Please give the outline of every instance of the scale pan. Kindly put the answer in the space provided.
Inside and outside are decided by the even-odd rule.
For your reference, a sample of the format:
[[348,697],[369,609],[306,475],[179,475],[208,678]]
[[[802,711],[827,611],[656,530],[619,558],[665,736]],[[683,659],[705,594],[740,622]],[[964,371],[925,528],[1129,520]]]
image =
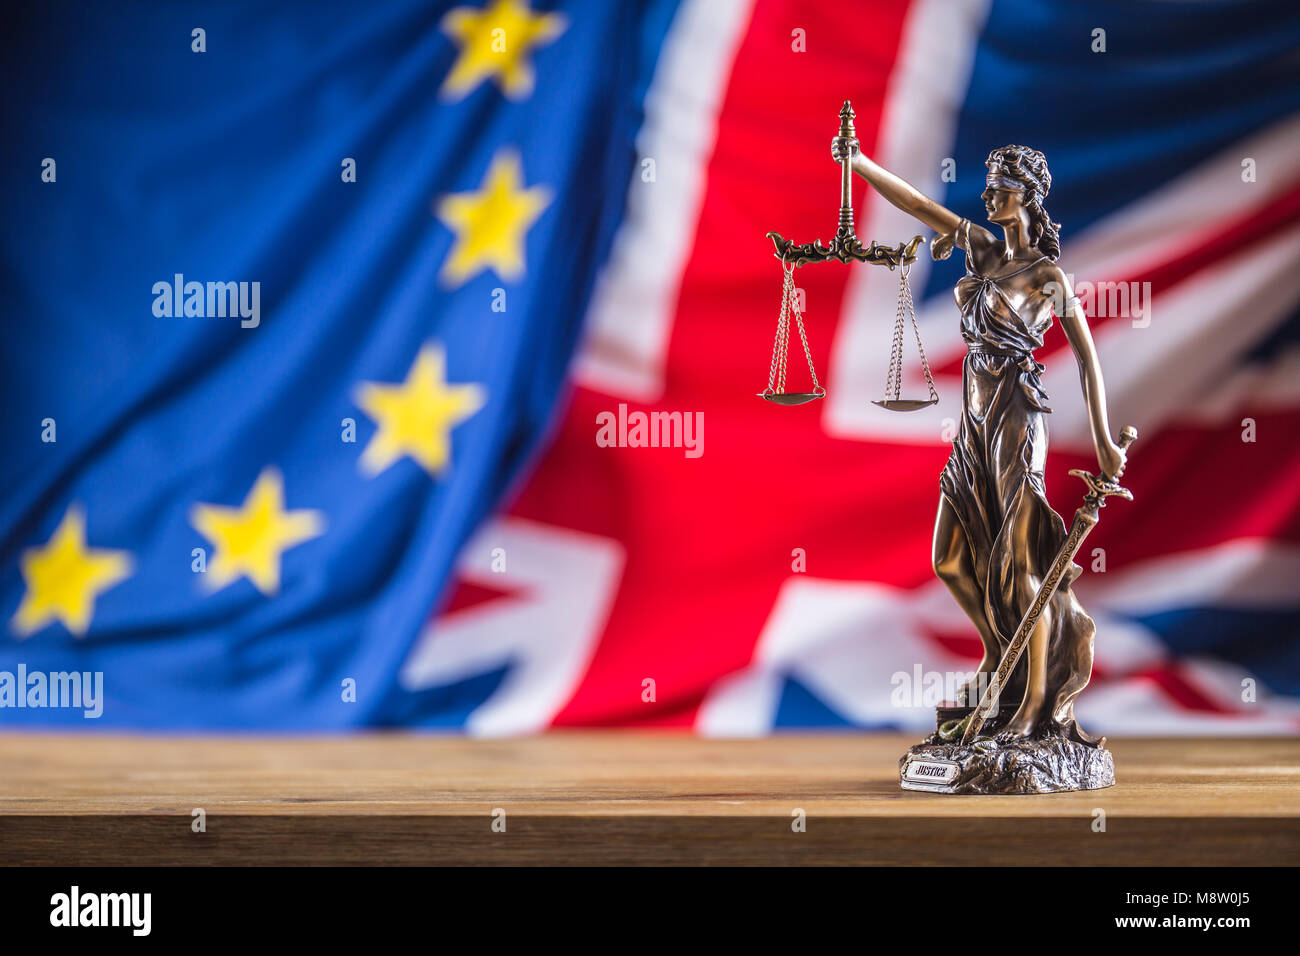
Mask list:
[[795,393],[757,393],[759,397],[774,403],[784,405],[801,405],[823,397],[825,392]]
[[873,401],[873,403],[887,410],[896,411],[914,411],[935,404],[937,399],[914,400],[908,399],[896,399],[894,400],[879,400]]

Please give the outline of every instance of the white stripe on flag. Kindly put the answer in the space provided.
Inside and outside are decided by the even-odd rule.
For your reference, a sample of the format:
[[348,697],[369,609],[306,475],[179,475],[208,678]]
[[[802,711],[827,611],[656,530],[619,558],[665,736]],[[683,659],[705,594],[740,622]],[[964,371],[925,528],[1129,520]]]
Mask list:
[[1073,587],[1086,605],[1095,601],[1114,611],[1132,614],[1148,614],[1171,609],[1209,607],[1256,609],[1300,608],[1300,546],[1262,539],[1237,539],[1213,547],[1163,556],[1102,574],[1084,573]]
[[1200,736],[1293,735],[1297,729],[1298,718],[1290,711],[1289,702],[1275,698],[1253,710],[1239,710],[1229,714],[1190,711],[1167,695],[1156,683],[1142,677],[1089,686],[1075,701],[1075,711],[1081,724],[1091,733],[1112,736]]
[[[509,671],[495,692],[469,715],[465,728],[470,734],[488,736],[529,733],[546,729],[573,694],[586,671],[605,626],[625,562],[624,548],[613,540],[513,517],[502,517],[486,524],[458,557],[457,579],[489,588],[507,586],[520,592],[436,619],[424,628],[399,675],[403,688],[412,691],[462,681],[508,665]],[[505,573],[493,572],[497,558],[506,561]]]

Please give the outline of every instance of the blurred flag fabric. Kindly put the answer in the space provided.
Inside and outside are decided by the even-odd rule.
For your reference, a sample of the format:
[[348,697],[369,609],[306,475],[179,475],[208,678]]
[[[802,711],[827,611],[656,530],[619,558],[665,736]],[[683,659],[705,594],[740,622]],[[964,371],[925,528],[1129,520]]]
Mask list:
[[[981,220],[985,155],[1010,142],[1044,150],[1054,179],[1045,207],[1062,224],[1062,261],[1090,313],[1115,425],[1139,427],[1126,478],[1136,502],[1112,504],[1080,556],[1079,597],[1098,623],[1094,680],[1076,708],[1091,730],[1107,733],[1294,733],[1300,725],[1300,22],[1293,3],[951,0],[843,4],[710,0],[606,4],[469,0],[437,9],[418,3],[148,7],[36,6],[4,40],[13,77],[4,106],[5,451],[0,481],[0,671],[103,671],[104,713],[3,707],[0,724],[188,729],[426,726],[502,735],[562,726],[670,726],[711,734],[758,734],[793,726],[921,729],[932,723],[936,679],[973,668],[979,641],[928,564],[939,477],[961,399],[961,343],[952,292],[962,263],[918,261],[910,276],[941,402],[909,416],[881,411],[898,274],[831,263],[798,270],[811,348],[828,397],[797,409],[762,403],[781,285],[767,230],[804,242],[834,234],[839,174],[828,151],[842,100],[852,100],[862,149],[962,215]],[[1083,490],[1067,469],[1093,466],[1075,360],[1058,328],[1039,353],[1053,407],[1047,493],[1068,522]],[[856,181],[858,236],[893,245],[920,230]],[[635,419],[653,412],[695,427],[669,448],[637,442]],[[908,364],[904,387],[925,390],[917,365]]]

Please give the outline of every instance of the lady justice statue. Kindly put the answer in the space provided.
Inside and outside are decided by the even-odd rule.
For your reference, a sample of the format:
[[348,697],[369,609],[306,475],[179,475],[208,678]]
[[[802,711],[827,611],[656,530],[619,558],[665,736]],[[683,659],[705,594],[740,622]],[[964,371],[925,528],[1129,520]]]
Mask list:
[[[984,202],[993,231],[951,212],[861,153],[854,137],[839,135],[832,141],[832,157],[866,180],[881,196],[937,233],[930,246],[934,259],[947,259],[955,246],[965,253],[966,274],[955,287],[961,334],[969,349],[963,363],[963,404],[958,434],[940,480],[941,493],[933,541],[933,567],[980,633],[984,658],[954,707],[940,708],[938,732],[900,761],[902,787],[952,793],[1029,793],[1106,787],[1114,782],[1113,761],[1102,740],[1080,728],[1073,712],[1074,700],[1090,679],[1095,625],[1069,588],[1081,570],[1072,560],[1108,494],[1129,495],[1117,483],[1126,466],[1126,446],[1137,434],[1129,428],[1118,442],[1111,439],[1102,373],[1084,312],[1058,262],[1060,225],[1052,221],[1044,207],[1052,181],[1043,153],[1021,146],[1005,146],[990,153]],[[1056,313],[1079,365],[1099,473],[1079,473],[1090,489],[1070,531],[1047,501],[1044,482],[1049,405],[1034,355]]]

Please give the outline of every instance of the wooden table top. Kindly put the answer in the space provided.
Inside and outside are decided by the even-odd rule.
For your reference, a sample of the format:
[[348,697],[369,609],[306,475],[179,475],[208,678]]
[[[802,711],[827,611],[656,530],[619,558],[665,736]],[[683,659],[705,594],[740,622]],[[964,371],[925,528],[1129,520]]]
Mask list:
[[[492,863],[1101,864],[1251,865],[1300,863],[1300,739],[1136,739],[1112,741],[1118,785],[1103,791],[1020,797],[960,797],[901,791],[896,761],[914,740],[894,735],[822,734],[735,740],[703,739],[677,733],[559,732],[538,737],[488,740],[433,735],[373,734],[344,737],[199,737],[0,735],[0,863],[114,864],[321,863],[407,864]],[[194,810],[201,810],[205,830],[196,833]]]

